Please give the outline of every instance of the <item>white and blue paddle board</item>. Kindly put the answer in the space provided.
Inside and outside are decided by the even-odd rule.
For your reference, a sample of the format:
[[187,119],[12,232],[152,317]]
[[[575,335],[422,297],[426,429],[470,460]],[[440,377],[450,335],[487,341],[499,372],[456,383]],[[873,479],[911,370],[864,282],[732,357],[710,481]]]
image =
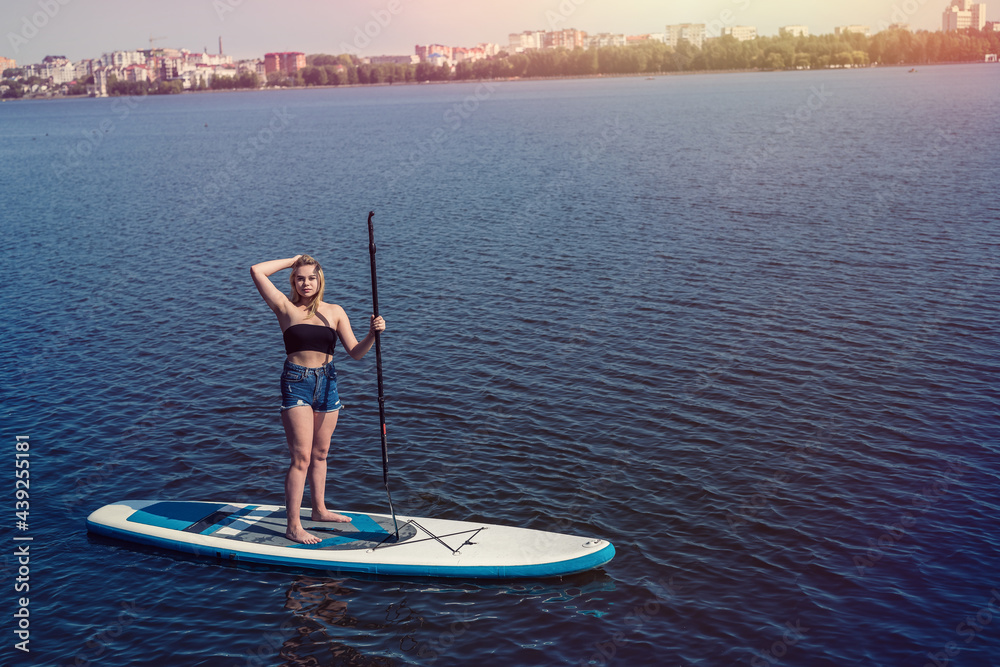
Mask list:
[[229,561],[381,575],[501,579],[561,576],[585,571],[606,564],[616,554],[613,545],[605,540],[476,522],[397,516],[398,538],[391,515],[339,511],[353,520],[349,523],[314,522],[307,519],[307,509],[303,510],[302,525],[323,541],[312,545],[299,544],[285,538],[286,516],[283,506],[217,502],[126,500],[98,508],[86,520],[90,532],[134,542]]

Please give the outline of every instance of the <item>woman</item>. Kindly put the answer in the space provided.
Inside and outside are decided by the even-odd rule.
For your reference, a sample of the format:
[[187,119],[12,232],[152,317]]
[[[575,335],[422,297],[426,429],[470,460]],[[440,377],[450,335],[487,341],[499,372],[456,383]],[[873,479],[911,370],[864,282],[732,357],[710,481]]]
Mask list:
[[[336,384],[336,372],[332,360],[334,347],[338,336],[348,356],[360,360],[374,344],[376,332],[385,330],[385,324],[381,317],[372,316],[368,333],[360,342],[356,339],[345,311],[338,305],[323,302],[325,281],[322,269],[318,262],[308,255],[298,255],[292,258],[268,261],[254,265],[251,269],[252,278],[260,294],[277,317],[282,331],[287,355],[281,379],[282,400],[281,415],[291,459],[285,482],[287,520],[286,537],[302,544],[315,544],[322,540],[304,530],[299,514],[307,477],[311,493],[313,521],[349,522],[350,518],[327,510],[324,498],[327,468],[327,455],[341,407]],[[272,284],[268,276],[287,268],[293,269],[290,278],[292,299],[288,298]]]

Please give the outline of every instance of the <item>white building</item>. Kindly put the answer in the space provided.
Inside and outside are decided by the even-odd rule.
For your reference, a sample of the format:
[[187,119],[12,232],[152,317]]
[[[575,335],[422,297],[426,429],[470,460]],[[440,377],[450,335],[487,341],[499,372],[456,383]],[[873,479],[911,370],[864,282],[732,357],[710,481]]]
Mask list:
[[150,79],[148,71],[145,65],[130,65],[123,68],[124,80],[130,82],[148,82]]
[[787,26],[779,27],[779,35],[785,36],[785,35],[793,37],[809,37],[809,30],[808,26],[802,25],[791,25]]
[[206,52],[202,53],[193,53],[183,50],[182,53],[187,61],[196,65],[204,64],[213,66],[226,65],[233,65],[232,56],[220,54],[210,54]]
[[503,49],[499,44],[491,43],[479,43],[476,48],[482,49],[482,50],[488,58],[494,57],[498,55]]
[[706,35],[706,24],[675,24],[666,26],[666,43],[672,47],[677,47],[681,40],[686,40],[693,46],[700,48],[703,46]]
[[426,61],[432,65],[438,67],[442,67],[446,65],[454,65],[453,61],[448,57],[443,54],[438,53],[434,53],[426,56]]
[[94,97],[107,97],[108,72],[105,67],[98,67],[94,69],[93,74],[95,78],[95,83],[88,86],[88,94]]
[[242,74],[245,72],[256,74],[259,82],[265,82],[267,79],[264,60],[254,59],[248,60],[241,60],[236,63],[237,73]]
[[834,32],[835,36],[841,36],[849,34],[862,34],[868,38],[870,35],[870,27],[863,25],[848,25],[844,26],[838,26],[834,28]]
[[26,77],[30,77],[34,76],[44,79],[50,80],[53,85],[59,85],[64,83],[68,83],[76,79],[76,68],[69,60],[63,57],[46,56],[41,64],[28,65],[24,67],[24,73]]
[[545,31],[526,31],[521,33],[511,33],[509,36],[509,50],[513,53],[519,53],[528,50],[540,50],[544,48],[545,38]]
[[54,85],[72,82],[76,79],[75,72],[75,68],[71,62],[67,62],[49,67],[49,75]]
[[945,10],[942,17],[942,29],[946,32],[952,32],[971,28],[982,31],[986,26],[986,5],[981,3],[974,4],[968,0],[955,0]]
[[140,51],[113,51],[102,54],[100,60],[104,66],[125,67],[132,65],[146,64],[146,54]]
[[729,35],[740,41],[750,41],[757,38],[757,28],[753,26],[734,26],[730,27],[724,27],[722,31],[723,35]]
[[99,64],[91,59],[78,61],[74,65],[74,77],[78,80],[82,80],[93,74],[93,70]]

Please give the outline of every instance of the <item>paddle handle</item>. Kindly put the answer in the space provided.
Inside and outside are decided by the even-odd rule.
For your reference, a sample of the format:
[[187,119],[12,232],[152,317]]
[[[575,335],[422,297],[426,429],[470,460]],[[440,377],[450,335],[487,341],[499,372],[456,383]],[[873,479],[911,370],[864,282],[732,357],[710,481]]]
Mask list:
[[[383,463],[383,481],[388,486],[388,461],[386,427],[384,407],[384,393],[380,338],[380,332],[375,331],[375,343],[380,429]],[[373,218],[374,212],[370,210],[367,221],[369,236],[369,246],[373,308],[373,313],[377,318],[379,314],[377,283],[376,256],[377,249],[374,239]]]
[[[395,539],[399,538],[399,529],[391,498],[388,482],[388,455],[384,403],[384,396],[380,339],[380,333],[375,330],[375,341],[377,376],[381,444],[383,467],[383,479],[395,530]],[[373,306],[373,314],[377,317],[379,316],[376,263],[376,246],[374,240],[374,232],[372,220],[374,212],[370,210],[367,221],[369,236],[369,245]]]

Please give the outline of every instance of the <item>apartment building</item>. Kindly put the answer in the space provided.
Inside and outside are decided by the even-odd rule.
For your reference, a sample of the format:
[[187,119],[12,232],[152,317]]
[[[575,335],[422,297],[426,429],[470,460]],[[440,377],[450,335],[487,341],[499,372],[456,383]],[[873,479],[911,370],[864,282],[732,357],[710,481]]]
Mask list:
[[264,66],[266,74],[270,74],[274,72],[283,72],[292,75],[306,66],[306,58],[304,53],[300,52],[274,52],[265,54],[264,62]]
[[722,31],[722,35],[728,35],[733,37],[739,41],[750,41],[757,38],[757,28],[754,26],[732,26],[730,27],[724,27]]
[[666,43],[672,47],[677,47],[681,40],[685,40],[693,46],[700,48],[703,46],[706,35],[706,24],[685,24],[666,25]]
[[947,7],[942,16],[942,30],[946,32],[953,32],[971,28],[982,31],[986,26],[986,5],[982,3],[973,3],[968,0],[955,0]]

